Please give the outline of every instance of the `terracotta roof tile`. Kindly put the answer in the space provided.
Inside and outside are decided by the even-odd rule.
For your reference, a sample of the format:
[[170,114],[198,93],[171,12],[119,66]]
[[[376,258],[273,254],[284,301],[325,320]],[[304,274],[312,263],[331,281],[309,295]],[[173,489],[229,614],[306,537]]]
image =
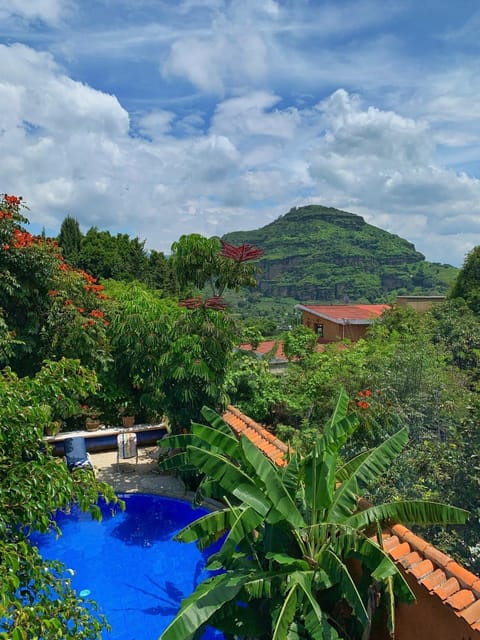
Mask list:
[[426,577],[421,579],[420,582],[430,591],[434,590],[437,587],[446,582],[446,576],[444,572],[440,569],[436,569],[435,571]]
[[435,594],[443,600],[445,600],[455,593],[460,590],[460,585],[456,579],[452,577],[442,584],[434,589]]
[[434,572],[434,567],[433,563],[429,560],[425,559],[409,569],[410,573],[411,573],[418,579],[426,577]]
[[457,614],[466,620],[470,625],[474,624],[478,627],[480,623],[480,600],[476,600],[475,602],[465,609]]
[[475,598],[471,590],[464,589],[457,592],[451,596],[447,599],[447,603],[455,609],[460,610],[464,609],[474,602]]
[[405,569],[409,570],[413,567],[417,565],[422,561],[422,557],[415,551],[409,553],[399,558],[399,561]]
[[411,549],[407,542],[403,542],[405,543],[401,543],[392,549],[390,550],[389,554],[394,560],[398,560],[411,552]]
[[[433,595],[437,597],[458,616],[464,618],[474,631],[480,631],[480,578],[461,566],[450,557],[437,549],[430,543],[415,534],[404,525],[396,524],[383,534],[383,548],[395,562],[399,562],[422,585]],[[288,446],[277,438],[264,427],[243,414],[236,408],[230,405],[222,417],[238,436],[244,434],[273,462],[279,466],[286,466],[286,458],[289,451]]]

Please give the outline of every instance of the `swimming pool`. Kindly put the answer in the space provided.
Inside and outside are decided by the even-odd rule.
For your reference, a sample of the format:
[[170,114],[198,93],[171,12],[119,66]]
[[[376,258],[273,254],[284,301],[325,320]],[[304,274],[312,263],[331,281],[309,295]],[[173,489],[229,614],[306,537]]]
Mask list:
[[[208,554],[200,552],[194,544],[186,544],[173,541],[173,536],[188,523],[207,513],[205,509],[193,509],[188,502],[149,494],[128,494],[119,496],[126,502],[125,512],[118,510],[113,518],[110,507],[102,506],[103,520],[99,523],[75,507],[69,515],[59,514],[57,520],[63,535],[56,540],[55,535],[35,536],[34,541],[45,558],[60,560],[75,572],[72,583],[77,592],[97,601],[101,612],[106,615],[112,627],[111,633],[103,632],[104,640],[156,640],[176,614],[182,599],[193,591],[207,576],[204,568]],[[224,638],[220,633],[210,630],[204,636],[205,640]]]

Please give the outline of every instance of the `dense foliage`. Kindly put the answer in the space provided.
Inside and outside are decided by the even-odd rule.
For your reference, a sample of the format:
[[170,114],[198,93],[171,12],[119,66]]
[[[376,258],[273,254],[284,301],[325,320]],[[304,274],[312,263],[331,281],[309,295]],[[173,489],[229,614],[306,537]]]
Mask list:
[[480,356],[480,319],[467,308],[453,301],[437,307],[427,314],[419,314],[411,309],[396,309],[387,313],[373,327],[367,339],[345,347],[337,344],[321,346],[323,350],[299,351],[280,378],[267,370],[260,372],[254,367],[239,380],[238,395],[232,394],[232,401],[253,418],[274,426],[277,434],[296,449],[308,451],[317,437],[319,428],[331,411],[331,398],[340,385],[346,388],[361,424],[342,453],[351,456],[377,445],[399,428],[409,427],[410,443],[390,471],[388,483],[383,477],[371,485],[369,497],[375,501],[398,497],[435,499],[462,505],[472,513],[467,527],[448,533],[431,529],[423,534],[478,573],[480,569],[480,556],[477,542],[480,534],[480,510],[478,502],[480,483],[480,447],[478,387]]
[[[220,573],[199,585],[191,596],[184,600],[176,617],[160,638],[166,640],[190,637],[208,623],[224,631],[228,637],[286,640],[293,637],[300,639],[368,638],[379,606],[384,602],[390,630],[395,632],[394,599],[412,601],[414,597],[400,570],[382,548],[381,524],[391,519],[402,522],[465,522],[465,511],[430,502],[397,500],[358,510],[358,495],[381,474],[387,471],[408,440],[406,428],[398,431],[373,450],[367,451],[345,464],[340,464],[340,449],[358,427],[358,417],[348,412],[349,399],[342,391],[333,413],[307,454],[294,453],[283,468],[273,465],[245,435],[238,441],[220,417],[209,410],[203,411],[211,427],[193,424],[191,436],[167,438],[161,445],[185,450],[162,464],[164,469],[192,464],[205,474],[204,486],[211,492],[211,483],[219,485],[226,506],[185,527],[176,537],[183,542],[196,540],[202,549],[228,531],[220,550],[210,558],[209,566]],[[353,563],[352,559],[362,562],[361,579]]]
[[28,535],[31,528],[42,532],[55,530],[54,514],[57,509],[64,509],[77,502],[83,510],[90,510],[93,517],[101,517],[97,504],[100,494],[110,500],[117,501],[109,485],[97,482],[92,471],[80,470],[70,474],[62,459],[53,457],[50,447],[42,442],[43,432],[54,422],[80,410],[79,402],[95,390],[95,376],[76,361],[61,360],[57,362],[48,362],[32,377],[19,378],[7,367],[0,377],[0,637],[14,640],[68,638],[83,639],[98,638],[107,621],[96,613],[94,602],[80,601],[60,563],[45,561],[30,543]]

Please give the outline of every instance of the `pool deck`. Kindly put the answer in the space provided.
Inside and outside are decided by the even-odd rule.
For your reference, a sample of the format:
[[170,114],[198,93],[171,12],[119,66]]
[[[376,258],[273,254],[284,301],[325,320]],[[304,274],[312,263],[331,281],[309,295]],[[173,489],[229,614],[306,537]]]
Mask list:
[[145,492],[158,494],[187,500],[191,499],[192,494],[186,490],[182,481],[173,475],[162,473],[158,470],[157,462],[159,450],[157,446],[138,447],[138,464],[134,463],[136,459],[122,460],[117,468],[117,451],[109,451],[89,454],[94,467],[97,479],[108,483],[119,493]]

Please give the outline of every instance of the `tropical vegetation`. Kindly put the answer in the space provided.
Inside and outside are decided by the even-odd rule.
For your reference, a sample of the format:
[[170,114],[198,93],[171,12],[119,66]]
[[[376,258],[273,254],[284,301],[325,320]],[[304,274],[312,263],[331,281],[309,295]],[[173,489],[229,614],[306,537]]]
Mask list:
[[[104,621],[87,603],[78,601],[59,565],[45,563],[29,545],[27,530],[55,528],[54,510],[76,502],[97,517],[99,496],[114,500],[113,492],[87,472],[70,475],[43,439],[44,434],[84,427],[85,418],[97,414],[105,424],[117,424],[127,409],[143,422],[165,420],[184,448],[182,476],[218,498],[227,495],[225,487],[193,458],[194,449],[205,449],[202,407],[207,405],[220,414],[230,401],[253,418],[267,424],[296,451],[298,477],[289,460],[295,491],[281,468],[267,473],[287,490],[303,520],[260,521],[253,536],[263,568],[280,576],[262,579],[257,585],[288,595],[288,612],[266,609],[265,620],[280,632],[294,609],[289,625],[309,626],[304,564],[291,564],[290,552],[297,561],[300,547],[290,547],[283,565],[277,548],[260,547],[269,537],[258,532],[283,529],[278,541],[295,540],[294,528],[313,522],[298,497],[311,493],[307,471],[316,465],[331,483],[334,467],[324,467],[332,459],[340,470],[349,458],[361,460],[373,448],[400,450],[384,474],[359,479],[362,495],[376,505],[426,500],[460,505],[472,513],[467,525],[451,528],[426,524],[422,534],[476,572],[480,571],[479,438],[480,322],[478,312],[478,247],[468,255],[447,301],[426,314],[394,308],[374,325],[367,339],[346,346],[331,345],[318,352],[314,334],[295,323],[292,298],[284,306],[254,291],[261,264],[265,270],[272,249],[265,231],[265,255],[253,245],[190,234],[173,244],[171,257],[146,249],[142,240],[93,228],[82,234],[77,221],[67,215],[56,239],[32,235],[28,230],[27,208],[19,197],[3,194],[0,207],[0,638],[98,638]],[[234,442],[209,412],[223,445],[210,443],[209,457],[214,450],[247,478],[247,485],[261,488],[255,508],[265,509],[271,498],[263,495],[265,482],[249,462],[249,444]],[[332,609],[326,596],[346,587],[342,582],[324,589],[326,577],[319,572],[318,583],[309,583],[318,600],[324,626],[332,634],[369,628],[358,601],[352,619]],[[428,275],[432,268],[439,278],[429,291],[443,291],[453,272],[424,262],[406,242],[385,235],[388,251],[379,251],[378,265],[390,251],[411,266],[383,265],[416,281],[416,269]],[[350,398],[350,414],[337,423],[356,426],[337,450],[324,449],[326,431],[341,429],[329,419],[340,386]],[[243,341],[257,346],[266,335],[283,342],[289,361],[282,375],[271,373],[269,359],[238,348]],[[375,255],[374,232],[357,217],[346,213],[336,221],[345,230],[356,230],[358,243]],[[250,529],[229,560],[226,556],[237,527],[219,560],[227,573],[236,568],[253,570],[253,556],[243,565],[244,544],[253,542]],[[309,210],[294,213],[323,223],[335,226],[336,212]],[[364,262],[354,262],[356,277],[370,282]],[[232,495],[226,509],[246,509],[242,498]],[[278,257],[281,262],[298,241],[292,235]],[[252,594],[246,581],[237,593],[245,605]],[[237,608],[247,626],[251,606]],[[361,527],[351,537],[358,542],[370,530]],[[315,519],[327,514],[329,507],[319,504]],[[262,514],[249,511],[244,517],[255,522]],[[354,583],[365,608],[362,583]],[[266,607],[261,594],[251,605]],[[283,219],[293,235],[290,213]],[[220,609],[210,621],[221,624]],[[410,431],[407,446],[403,445],[406,427]],[[345,522],[336,519],[331,525],[342,528]],[[354,555],[366,550],[360,545]]]
[[196,541],[202,550],[225,533],[222,548],[209,559],[209,568],[219,573],[198,586],[194,593],[184,600],[175,619],[161,636],[162,640],[192,637],[208,623],[224,632],[226,638],[284,639],[291,638],[368,638],[381,604],[385,604],[390,632],[395,630],[395,598],[411,603],[414,597],[402,573],[382,548],[382,526],[389,522],[446,523],[464,523],[467,515],[465,511],[433,502],[400,500],[359,508],[359,497],[368,485],[388,470],[408,441],[407,429],[401,429],[375,448],[344,462],[341,456],[342,447],[359,426],[358,416],[348,411],[349,397],[342,390],[331,418],[318,435],[309,453],[292,452],[284,467],[274,466],[245,435],[237,440],[221,417],[206,409],[202,412],[211,425],[192,424],[192,434],[164,439],[161,446],[182,450],[177,455],[162,462],[161,469],[192,464],[205,475],[198,492],[221,495],[225,506],[199,519],[182,530],[175,538],[185,542]]

